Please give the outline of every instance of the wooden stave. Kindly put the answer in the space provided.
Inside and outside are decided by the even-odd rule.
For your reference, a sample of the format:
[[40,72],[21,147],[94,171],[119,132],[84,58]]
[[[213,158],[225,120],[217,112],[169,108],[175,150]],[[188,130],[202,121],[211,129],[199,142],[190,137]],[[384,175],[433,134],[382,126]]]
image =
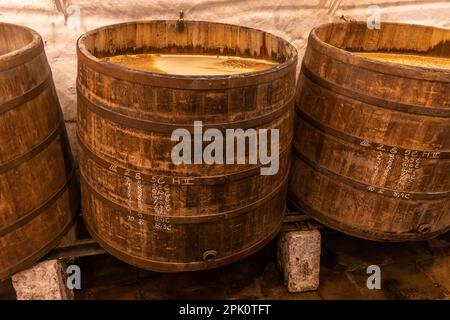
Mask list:
[[[307,122],[310,131],[333,139],[337,146],[331,149],[328,154],[343,148],[338,146],[351,146],[352,152],[367,160],[371,159],[370,148],[376,150],[376,144],[385,144],[400,150],[412,149],[418,151],[421,161],[429,161],[430,172],[439,167],[443,176],[436,194],[415,186],[417,193],[412,195],[411,199],[399,199],[391,195],[401,193],[401,191],[388,189],[392,193],[380,195],[379,200],[385,209],[394,201],[399,207],[406,202],[416,201],[418,210],[439,203],[436,208],[423,214],[427,219],[413,222],[410,228],[399,230],[392,226],[379,226],[374,216],[360,214],[358,221],[357,214],[346,213],[346,209],[337,209],[330,206],[322,207],[324,199],[318,200],[316,189],[327,184],[337,184],[348,191],[348,195],[353,199],[359,199],[372,196],[374,191],[365,190],[358,185],[383,191],[383,185],[370,185],[369,178],[363,174],[355,175],[348,171],[344,174],[337,172],[338,164],[330,169],[331,161],[324,167],[325,173],[321,173],[315,158],[320,159],[321,150],[320,143],[313,146],[305,153],[306,138],[302,141],[301,132],[295,132],[292,176],[288,195],[297,205],[319,221],[335,229],[354,236],[377,241],[407,241],[433,238],[449,229],[450,219],[448,215],[450,201],[448,181],[445,177],[449,163],[449,146],[446,137],[450,137],[448,118],[450,114],[448,104],[441,107],[439,99],[434,99],[432,104],[407,105],[401,96],[393,99],[381,97],[371,91],[371,86],[363,93],[348,80],[341,83],[337,82],[339,71],[327,72],[327,68],[337,65],[356,70],[345,74],[354,74],[358,70],[362,70],[359,74],[366,75],[366,82],[372,78],[366,74],[380,74],[387,77],[405,77],[405,82],[414,79],[419,83],[439,82],[440,88],[449,88],[448,71],[439,72],[435,69],[401,66],[380,62],[354,56],[350,53],[325,43],[318,38],[318,27],[311,32],[298,84],[295,121],[305,127]],[[384,114],[402,114],[411,118],[417,117],[424,121],[445,123],[441,129],[441,145],[433,145],[405,142],[400,140],[369,137],[368,132],[360,131],[356,134],[346,131],[346,127],[336,127],[336,123],[332,123],[326,112],[320,120],[316,118],[325,107],[322,103],[308,105],[303,98],[310,87],[309,81],[315,84],[321,94],[325,91],[336,98],[335,107],[339,102],[344,103],[352,100],[364,103],[358,110],[370,107],[377,108]],[[337,24],[337,29],[351,29],[355,24],[358,31],[365,26],[361,23]],[[439,159],[429,159],[428,152],[437,152]],[[390,28],[400,25],[404,28],[408,25],[386,23]],[[423,225],[429,226],[424,234],[418,230],[424,230]],[[443,90],[442,98],[447,96],[449,91]],[[313,105],[317,108],[317,112],[311,115]],[[310,186],[300,186],[299,179]],[[365,220],[373,220],[373,224],[368,226]],[[350,200],[349,206],[354,205],[356,200]],[[337,202],[342,198],[330,196]],[[351,157],[349,167],[355,164]],[[325,194],[332,195],[333,191],[328,190]],[[380,209],[379,220],[384,213]],[[333,24],[321,26],[325,29]],[[332,110],[329,103],[327,113]],[[315,193],[314,199],[310,193]],[[307,120],[312,117],[312,121]]]
[[[10,151],[5,151],[0,167],[0,176],[6,184],[20,177],[20,182],[28,184],[32,181],[40,181],[33,188],[33,192],[41,192],[39,197],[28,197],[26,201],[20,201],[23,211],[19,212],[13,211],[8,213],[8,206],[16,206],[14,197],[8,200],[8,193],[3,194],[8,216],[2,217],[0,240],[4,258],[0,264],[0,278],[4,279],[31,265],[53,248],[72,225],[79,206],[78,187],[74,171],[73,159],[67,141],[67,136],[59,104],[41,37],[34,31],[25,27],[8,24],[1,24],[1,28],[15,30],[15,37],[19,31],[26,33],[31,41],[22,47],[0,56],[0,83],[5,84],[2,97],[7,100],[0,102],[0,118],[16,121],[26,112],[33,114],[42,114],[41,109],[49,108],[46,120],[33,123],[41,138],[22,140],[30,130],[14,134],[22,137],[18,139],[10,139]],[[48,172],[39,172],[35,179],[28,174],[51,159],[56,160],[57,170]],[[51,224],[45,220],[47,216],[52,216]],[[55,181],[55,174],[60,176]],[[40,229],[46,231],[35,233]],[[29,70],[37,70],[32,74]],[[20,145],[23,141],[27,143]],[[23,202],[27,202],[24,207]]]
[[[91,68],[98,77],[98,72],[106,72],[102,76],[103,78],[108,77],[118,79],[131,83],[141,82],[142,77],[146,78],[143,84],[149,87],[155,87],[155,81],[148,74],[142,73],[140,77],[136,77],[137,72],[129,72],[129,70],[124,71],[120,70],[118,71],[114,69],[122,69],[122,68],[115,66],[112,68],[106,68],[105,64],[99,63],[94,63],[91,61],[87,63],[85,67],[86,56],[83,52],[83,47],[80,51],[80,47],[84,46],[79,44],[83,36],[79,41],[78,58],[79,56],[79,71],[82,70],[82,74],[79,73],[78,84],[79,94],[81,90],[83,96],[95,99],[99,102],[103,102],[102,105],[110,110],[118,110],[119,114],[116,113],[114,118],[109,118],[105,121],[117,120],[117,118],[128,114],[129,110],[124,110],[124,108],[119,109],[115,106],[111,104],[107,103],[105,105],[105,99],[99,96],[98,92],[94,92],[90,87],[88,91],[86,91],[86,85],[90,80],[86,80],[85,76],[87,68]],[[275,75],[265,75],[263,79],[258,79],[256,80],[252,78],[251,80],[242,79],[238,79],[239,81],[231,85],[230,81],[226,82],[223,82],[223,79],[218,79],[219,77],[212,77],[208,78],[198,77],[195,80],[195,84],[191,84],[186,90],[203,90],[207,89],[212,88],[211,90],[217,90],[228,86],[234,88],[239,85],[240,82],[246,85],[254,85],[259,82],[266,81],[272,81],[271,79]],[[92,232],[94,237],[98,237],[101,243],[104,242],[105,247],[109,247],[110,251],[121,259],[129,263],[145,268],[153,270],[161,271],[162,269],[158,267],[157,261],[148,261],[144,259],[145,262],[136,262],[135,258],[127,257],[126,251],[124,254],[124,250],[117,250],[117,247],[112,246],[104,241],[102,241],[98,235],[95,235],[97,226],[92,224],[92,218],[90,214],[88,214],[89,216],[84,215],[85,221],[89,228]],[[157,82],[158,86],[169,85],[169,87],[176,90],[180,88],[184,88],[185,83],[183,77],[178,77],[181,79],[172,79],[177,77],[167,76],[169,78],[166,82],[158,83]],[[186,266],[181,268],[176,266],[174,271],[202,269],[206,267],[204,263],[200,261],[196,267],[189,267],[189,263],[182,263]],[[282,102],[280,109],[285,111],[290,110],[289,113],[293,111],[292,104],[288,98],[287,100]],[[293,74],[295,67],[294,61],[290,61],[288,70],[291,74],[288,79],[292,85],[295,81]],[[290,144],[292,134],[288,130],[287,135],[288,136],[283,138],[285,142],[283,142],[283,149],[287,149]],[[82,141],[89,148],[93,147],[92,140],[87,143],[83,137],[84,133],[82,133],[79,126],[78,132],[80,141]],[[132,130],[137,131],[142,131],[143,128],[148,131],[152,131],[152,127],[148,126],[143,126],[139,127],[136,127]],[[275,77],[280,77],[284,76],[286,78],[285,74],[286,70],[281,70]],[[78,110],[86,110],[85,102],[79,100],[79,105],[83,106]],[[220,263],[220,265],[232,262],[236,258],[231,258],[229,259],[224,259],[224,263]],[[109,159],[112,158],[108,155],[104,155],[100,153],[96,156],[100,156],[104,159]],[[199,179],[195,175],[191,176],[200,184],[206,181],[200,181],[204,179]],[[209,126],[214,127],[216,123],[206,122],[204,126]],[[89,196],[83,195],[84,205],[90,201],[85,199]],[[81,120],[79,117],[79,123],[83,124],[84,119],[85,115],[83,113]],[[170,265],[163,268],[163,271],[171,271]],[[287,170],[284,164],[280,171],[286,172]],[[217,175],[213,174],[209,176],[209,180],[211,180]],[[127,164],[123,162],[119,162],[119,166],[124,166]],[[118,126],[124,126],[125,122],[121,122]],[[182,127],[189,127],[186,122]],[[133,76],[123,75],[123,73],[131,74]],[[147,169],[143,171],[144,174],[148,174]],[[268,239],[273,237],[271,231]],[[138,166],[132,165],[132,167],[137,169]],[[268,119],[269,124],[272,119],[269,117]],[[289,128],[289,121],[285,123]],[[243,256],[243,254],[238,254],[237,257]],[[228,182],[226,178],[223,182],[224,183]],[[82,193],[88,188],[83,188]],[[236,171],[237,175],[241,175],[238,171]],[[243,172],[241,173],[245,176],[247,173]],[[207,182],[210,184],[216,184],[213,182]],[[159,132],[158,134],[164,133],[164,129],[163,132]],[[157,76],[154,78],[160,80]],[[220,174],[216,176],[220,178]],[[277,225],[274,229],[278,229]],[[283,210],[276,210],[281,212]],[[85,194],[89,194],[86,191]],[[176,121],[172,121],[176,123]],[[115,247],[112,249],[110,248]],[[247,253],[250,254],[251,252]]]

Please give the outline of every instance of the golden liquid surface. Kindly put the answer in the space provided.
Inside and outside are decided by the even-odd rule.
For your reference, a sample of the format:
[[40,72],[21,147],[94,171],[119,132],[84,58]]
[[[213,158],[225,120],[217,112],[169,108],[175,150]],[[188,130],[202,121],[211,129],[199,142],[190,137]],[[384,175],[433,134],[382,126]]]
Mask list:
[[388,53],[378,52],[354,52],[355,55],[379,61],[408,65],[409,66],[413,66],[444,69],[450,69],[450,58],[432,57],[424,56],[422,55],[406,54]]
[[223,56],[197,55],[175,54],[138,54],[134,55],[128,54],[126,55],[119,55],[110,57],[102,58],[103,61],[106,61],[130,68],[142,71],[153,72],[165,74],[188,75],[228,75],[261,71],[269,69],[279,64],[271,61],[247,58]]

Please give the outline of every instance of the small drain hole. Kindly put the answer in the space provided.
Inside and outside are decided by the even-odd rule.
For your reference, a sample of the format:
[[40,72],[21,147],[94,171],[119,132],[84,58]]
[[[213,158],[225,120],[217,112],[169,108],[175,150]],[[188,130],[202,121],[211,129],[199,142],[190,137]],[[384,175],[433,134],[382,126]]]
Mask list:
[[418,232],[423,234],[428,233],[431,229],[430,225],[428,224],[423,224],[419,226],[418,231]]
[[210,261],[211,261],[215,259],[217,255],[217,251],[213,250],[208,250],[203,253],[203,260],[207,262]]

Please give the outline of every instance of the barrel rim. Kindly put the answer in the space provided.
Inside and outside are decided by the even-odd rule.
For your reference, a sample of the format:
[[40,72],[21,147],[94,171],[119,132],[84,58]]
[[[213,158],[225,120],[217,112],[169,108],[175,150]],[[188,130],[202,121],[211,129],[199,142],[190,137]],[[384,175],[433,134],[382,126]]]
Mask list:
[[[254,83],[248,80],[253,80],[256,84],[263,75],[269,77],[282,71],[297,65],[298,53],[297,49],[288,41],[271,33],[258,29],[231,24],[199,20],[181,20],[185,23],[191,23],[210,24],[228,26],[241,28],[247,30],[251,30],[272,36],[280,41],[290,49],[291,53],[284,62],[280,63],[273,67],[262,71],[235,74],[231,75],[189,75],[165,74],[147,71],[142,71],[122,66],[106,61],[101,60],[91,53],[86,47],[84,41],[94,34],[101,31],[132,25],[154,23],[177,23],[178,20],[138,20],[108,25],[91,30],[80,36],[77,41],[77,49],[78,61],[83,60],[87,62],[91,62],[90,66],[93,67],[95,63],[96,69],[110,76],[132,82],[140,82],[132,79],[135,77],[146,78],[152,78],[159,82],[155,86],[168,87],[173,87],[172,80],[196,82],[187,86],[202,89],[211,89],[215,87],[212,82],[218,83],[223,82],[219,87],[230,87],[234,81],[240,82],[245,78],[245,83],[249,84]],[[183,84],[182,88],[186,88],[186,84]]]
[[[379,73],[391,75],[420,80],[428,80],[448,83],[450,80],[450,70],[439,68],[420,66],[412,66],[401,64],[374,60],[369,58],[354,55],[352,52],[332,45],[320,39],[317,33],[320,29],[329,27],[335,25],[366,25],[367,21],[354,21],[350,22],[334,22],[322,24],[312,29],[308,39],[308,43],[317,46],[324,47],[326,51],[324,54],[344,63],[354,65],[360,68]],[[396,22],[389,21],[382,22],[381,26],[385,25],[394,26],[407,26],[432,29],[445,31],[450,33],[450,29],[435,26]]]
[[43,51],[43,45],[42,38],[38,32],[26,26],[8,23],[0,22],[0,25],[5,25],[13,28],[17,28],[26,32],[31,36],[31,41],[26,45],[14,50],[8,52],[0,56],[0,71],[6,70],[14,67],[33,58],[39,54]]

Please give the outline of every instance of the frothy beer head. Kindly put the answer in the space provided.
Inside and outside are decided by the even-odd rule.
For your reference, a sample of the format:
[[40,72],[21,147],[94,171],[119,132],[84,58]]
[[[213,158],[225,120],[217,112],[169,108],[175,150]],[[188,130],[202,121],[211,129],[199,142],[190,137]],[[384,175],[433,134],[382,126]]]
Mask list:
[[375,52],[354,52],[355,55],[378,61],[387,62],[406,65],[411,66],[432,68],[445,69],[450,69],[450,58],[440,57],[427,56],[418,54],[395,53]]
[[270,61],[257,59],[225,56],[201,55],[175,54],[127,54],[123,55],[119,55],[103,58],[103,60],[133,69],[149,72],[168,74],[200,76],[207,75],[228,75],[263,71],[271,68],[279,63]]

